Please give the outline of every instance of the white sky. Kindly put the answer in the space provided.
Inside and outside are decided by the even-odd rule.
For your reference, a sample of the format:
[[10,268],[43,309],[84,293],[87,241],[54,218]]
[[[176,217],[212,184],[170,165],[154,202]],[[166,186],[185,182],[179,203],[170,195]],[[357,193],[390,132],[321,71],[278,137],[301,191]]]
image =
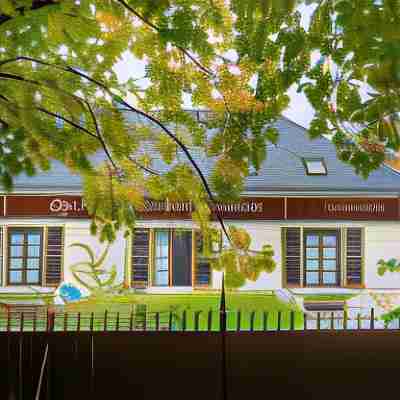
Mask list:
[[[296,93],[297,87],[292,87],[288,93],[291,99],[290,105],[283,114],[290,119],[299,124],[307,128],[312,119],[314,112],[311,106],[303,94]],[[123,82],[131,78],[142,78],[145,73],[144,69],[145,63],[135,58],[129,53],[125,53],[121,61],[119,61],[115,67],[116,72],[120,81]],[[302,23],[304,26],[308,26],[312,8],[303,6],[299,8],[302,13]],[[140,83],[144,86],[146,86],[146,80],[142,80]]]

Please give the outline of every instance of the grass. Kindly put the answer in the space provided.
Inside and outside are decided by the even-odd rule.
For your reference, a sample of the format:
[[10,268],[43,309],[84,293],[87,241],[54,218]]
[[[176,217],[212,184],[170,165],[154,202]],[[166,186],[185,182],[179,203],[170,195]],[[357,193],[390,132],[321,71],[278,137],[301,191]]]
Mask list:
[[[195,315],[199,312],[199,330],[207,330],[211,321],[211,330],[219,330],[219,312],[220,294],[200,293],[189,294],[132,294],[99,299],[91,299],[69,304],[65,309],[70,313],[88,313],[93,312],[103,318],[106,309],[111,324],[115,327],[117,313],[120,313],[120,325],[128,322],[130,311],[136,308],[136,312],[146,309],[149,329],[155,325],[156,313],[160,313],[161,323],[167,323],[170,313],[172,311],[176,329],[182,329],[185,310],[186,314],[186,330],[193,330],[195,326]],[[259,330],[263,328],[264,313],[267,313],[268,329],[276,329],[278,325],[278,312],[281,311],[281,329],[287,329],[290,324],[290,312],[295,311],[295,326],[300,328],[303,322],[302,315],[299,311],[282,302],[274,294],[256,293],[226,293],[226,299],[227,319],[228,329],[233,330],[237,328],[238,320],[238,314],[240,310],[240,330],[250,330],[252,313],[254,311],[254,329]]]
[[[76,330],[78,322],[78,313],[80,313],[80,329],[89,330],[91,314],[94,315],[93,325],[95,330],[103,330],[106,309],[107,313],[106,328],[110,330],[118,329],[129,330],[131,314],[133,312],[135,318],[134,325],[143,327],[143,321],[146,315],[146,328],[152,330],[156,328],[156,313],[159,313],[160,326],[168,326],[171,312],[174,330],[182,330],[184,326],[186,330],[195,330],[196,315],[198,315],[198,330],[219,330],[219,311],[220,297],[219,293],[199,292],[190,294],[129,294],[85,299],[78,302],[70,303],[60,309],[60,314],[56,315],[55,326],[57,330]],[[262,330],[264,326],[264,319],[267,318],[267,330],[274,330],[278,329],[278,320],[280,315],[280,329],[289,329],[291,316],[293,311],[295,328],[299,329],[303,327],[303,316],[300,311],[282,302],[273,293],[242,292],[226,293],[227,324],[228,330],[237,330],[240,318],[240,330],[250,330],[252,317],[254,330]],[[33,319],[26,317],[24,323],[25,330],[33,330]],[[16,314],[13,318],[11,325],[17,330],[20,325],[20,317]],[[36,326],[38,330],[45,330],[45,320],[37,321]],[[6,329],[7,322],[4,316],[0,320],[0,330]],[[68,313],[67,320],[62,313]]]
[[303,297],[305,302],[310,301],[308,302],[319,301],[344,301],[348,300],[353,297],[357,295],[355,294],[339,294],[335,295],[304,295]]

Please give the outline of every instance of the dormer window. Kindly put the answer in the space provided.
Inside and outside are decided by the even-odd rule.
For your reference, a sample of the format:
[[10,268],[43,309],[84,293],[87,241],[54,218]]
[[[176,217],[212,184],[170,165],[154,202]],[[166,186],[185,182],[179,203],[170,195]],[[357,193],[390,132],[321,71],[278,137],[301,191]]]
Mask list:
[[327,167],[323,158],[302,158],[303,162],[306,172],[307,175],[326,175],[328,174]]

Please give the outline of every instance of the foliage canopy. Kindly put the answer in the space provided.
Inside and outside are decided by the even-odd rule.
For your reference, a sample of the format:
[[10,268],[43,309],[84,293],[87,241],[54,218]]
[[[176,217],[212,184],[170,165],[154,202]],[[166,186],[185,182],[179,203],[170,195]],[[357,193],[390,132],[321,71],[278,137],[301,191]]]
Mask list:
[[[194,217],[205,235],[211,235],[209,202],[238,198],[250,167],[258,169],[267,155],[266,143],[276,144],[279,136],[273,124],[289,104],[288,89],[295,84],[305,93],[316,112],[310,131],[311,138],[330,133],[340,159],[353,165],[357,172],[366,176],[383,162],[386,150],[399,150],[400,54],[400,0],[323,0],[59,0],[2,0],[0,6],[0,174],[1,182],[6,189],[12,189],[12,177],[22,172],[32,175],[38,170],[48,170],[52,159],[58,160],[83,177],[85,202],[93,218],[92,233],[99,233],[102,240],[114,240],[116,231],[124,226],[132,227],[146,197],[192,200],[195,208]],[[144,77],[121,82],[113,68],[128,51],[146,64]],[[193,158],[194,153],[216,158],[209,182],[204,176]],[[211,117],[201,123],[183,108],[183,98],[189,99],[194,107],[212,110]],[[310,26],[304,28],[298,7],[305,4],[314,8]],[[231,250],[244,259],[239,269],[250,263],[230,237]],[[258,275],[257,266],[247,276]],[[164,165],[162,170],[156,169],[161,159]]]

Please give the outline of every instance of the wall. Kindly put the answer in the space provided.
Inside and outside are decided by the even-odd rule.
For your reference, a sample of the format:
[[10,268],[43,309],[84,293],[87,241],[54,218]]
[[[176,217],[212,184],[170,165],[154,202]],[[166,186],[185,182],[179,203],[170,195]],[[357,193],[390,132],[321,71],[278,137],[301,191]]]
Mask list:
[[[80,247],[70,246],[74,243],[82,243],[89,246],[94,254],[97,261],[107,247],[107,243],[100,243],[97,237],[91,236],[88,221],[78,221],[76,222],[68,223],[65,227],[64,274],[64,280],[76,284],[81,287],[76,281],[73,276],[70,267],[74,264],[80,262],[87,262],[89,257],[86,251]],[[114,264],[117,268],[117,275],[116,282],[119,283],[123,282],[124,278],[125,252],[127,241],[123,236],[123,232],[118,232],[116,241],[110,247],[102,268],[109,271]],[[103,281],[107,278],[103,276]]]

